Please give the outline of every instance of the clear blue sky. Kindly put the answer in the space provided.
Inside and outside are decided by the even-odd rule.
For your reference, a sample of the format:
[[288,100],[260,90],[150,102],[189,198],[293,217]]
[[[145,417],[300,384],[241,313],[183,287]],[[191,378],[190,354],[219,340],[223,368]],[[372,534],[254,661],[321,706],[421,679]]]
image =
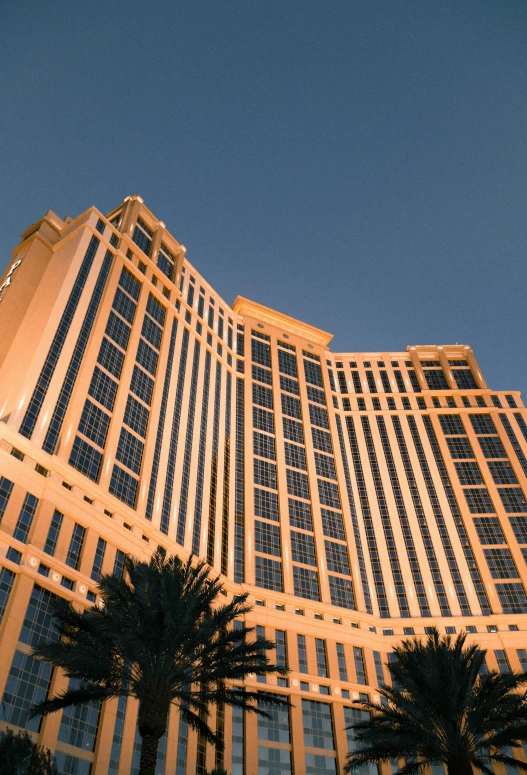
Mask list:
[[3,6],[0,99],[1,190],[0,225],[4,238],[3,267],[22,230],[51,208],[61,215],[77,214],[92,204],[107,212],[130,193],[137,193],[188,249],[188,257],[227,301],[241,294],[335,333],[333,350],[403,350],[407,344],[459,342],[472,345],[492,388],[527,389],[525,334],[527,322],[527,2],[523,0],[240,0],[182,0],[50,2],[23,0]]

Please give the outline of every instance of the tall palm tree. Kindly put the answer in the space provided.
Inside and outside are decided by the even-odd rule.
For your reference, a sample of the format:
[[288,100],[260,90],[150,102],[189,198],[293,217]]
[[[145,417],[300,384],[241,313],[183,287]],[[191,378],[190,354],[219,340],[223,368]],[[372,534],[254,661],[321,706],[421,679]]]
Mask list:
[[369,713],[368,717],[349,726],[357,748],[349,754],[345,772],[350,772],[366,764],[404,760],[397,774],[425,773],[433,763],[444,763],[449,775],[472,775],[475,769],[493,775],[491,763],[500,762],[527,772],[527,764],[514,758],[510,749],[527,739],[527,695],[522,688],[527,682],[527,673],[500,674],[496,672],[483,673],[485,653],[475,645],[465,646],[466,634],[459,635],[454,641],[449,635],[441,637],[435,628],[425,642],[416,639],[403,641],[395,650],[396,660],[389,665],[393,687],[383,686],[379,692],[387,699],[387,704],[360,703],[359,707]]
[[264,692],[241,691],[229,682],[242,680],[249,674],[288,673],[285,669],[270,662],[266,653],[276,645],[267,639],[251,637],[254,628],[242,626],[235,630],[232,622],[252,610],[245,593],[229,603],[222,603],[222,583],[211,575],[206,563],[166,556],[164,550],[158,550],[148,563],[126,558],[124,577],[104,576],[98,585],[102,603],[80,613],[64,600],[57,603],[55,609],[60,637],[57,642],[37,644],[32,655],[65,671],[66,676],[73,679],[68,690],[39,704],[32,709],[32,715],[46,715],[67,707],[124,696],[134,696],[139,702],[138,729],[142,739],[140,775],[154,775],[159,740],[166,730],[170,706],[175,705],[189,724],[214,745],[222,745],[208,723],[211,706],[222,703],[261,713],[256,704],[259,698],[275,704],[283,704],[283,700]]

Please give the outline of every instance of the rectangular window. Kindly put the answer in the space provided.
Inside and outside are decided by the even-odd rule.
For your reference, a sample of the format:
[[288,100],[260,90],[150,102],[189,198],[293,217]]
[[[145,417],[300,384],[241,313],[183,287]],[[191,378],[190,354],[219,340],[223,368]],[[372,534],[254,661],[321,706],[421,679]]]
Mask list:
[[158,350],[160,349],[163,329],[148,316],[145,315],[142,327],[141,334],[152,346]]
[[484,481],[477,462],[465,461],[467,462],[456,462],[455,466],[459,479],[461,485],[474,485],[483,484]]
[[329,704],[310,700],[302,699],[302,706],[304,733],[304,743],[306,747],[310,747],[330,750],[334,750],[334,744],[333,729],[331,715],[331,707]]
[[255,555],[255,580],[256,586],[263,588],[281,592],[283,588],[282,581],[281,562],[268,558]]
[[309,412],[311,424],[325,429],[329,429],[329,425],[327,411],[323,408],[309,403]]
[[38,500],[34,495],[27,493],[24,500],[15,528],[12,536],[23,543],[27,543],[28,538],[35,512],[38,504]]
[[461,369],[457,368],[452,370],[453,375],[458,389],[462,390],[479,389],[470,369]]
[[80,563],[80,559],[86,532],[86,529],[82,526],[76,523],[74,526],[73,533],[70,542],[70,544],[66,558],[66,564],[76,570],[78,570]]
[[326,649],[326,645],[324,640],[319,638],[315,638],[315,648],[317,668],[317,676],[327,678],[328,676],[328,671]]
[[100,469],[102,462],[102,453],[77,436],[74,441],[69,461],[69,464],[94,481],[98,480]]
[[127,429],[122,427],[116,453],[116,459],[122,463],[136,474],[139,474],[141,466],[143,453],[144,445],[137,437],[130,433]]
[[344,526],[341,513],[323,508],[321,508],[322,523],[324,535],[335,539],[344,541],[345,539]]
[[350,572],[347,548],[345,544],[336,543],[326,539],[324,542],[325,545],[326,559],[328,570],[345,575],[351,575]]
[[253,407],[253,426],[257,429],[274,435],[274,421],[272,413],[258,407]]
[[287,642],[286,631],[279,630],[275,630],[276,656],[276,665],[283,667],[288,667],[287,648]]
[[253,362],[271,368],[270,344],[251,338],[251,348],[252,360]]
[[115,557],[113,570],[112,575],[120,579],[123,575],[124,569],[125,553],[117,548]]
[[146,438],[146,434],[149,416],[149,412],[133,395],[128,395],[123,422],[143,438]]
[[10,594],[15,578],[15,574],[14,574],[6,568],[0,567],[0,624],[5,613],[9,599]]
[[504,614],[510,614],[527,613],[527,598],[521,581],[515,583],[496,583],[496,589]]
[[448,383],[441,369],[422,369],[427,383],[428,390],[448,390],[449,388]]
[[333,450],[331,441],[331,437],[329,433],[321,429],[313,426],[311,430],[312,434],[313,445],[316,449],[329,454],[333,454]]
[[137,363],[154,377],[156,373],[159,354],[142,339],[140,339],[137,351],[136,358]]
[[333,458],[315,451],[315,460],[317,475],[330,479],[336,480],[336,473]]
[[255,551],[279,557],[281,553],[280,544],[280,536],[279,529],[277,525],[255,520]]
[[479,517],[474,519],[474,526],[481,544],[505,544],[506,542],[499,521],[497,517]]
[[288,500],[289,520],[292,527],[300,528],[300,529],[312,532],[312,526],[311,509],[310,504],[290,498]]
[[350,579],[329,574],[328,576],[331,600],[332,604],[340,607],[355,610],[356,606],[354,596],[352,584]]
[[500,440],[497,436],[492,437],[488,436],[479,438],[480,445],[485,458],[507,458],[505,450]]
[[306,639],[305,635],[298,635],[297,638],[298,650],[299,672],[306,674],[309,672],[308,665]]
[[364,685],[368,684],[366,673],[363,650],[359,647],[353,647],[354,658],[357,683]]
[[341,510],[341,506],[338,488],[335,483],[319,479],[317,480],[318,486],[319,496],[321,504],[328,506],[337,510]]
[[122,351],[117,348],[110,340],[104,337],[102,341],[97,360],[98,363],[112,375],[118,379],[119,379],[121,374],[125,355]]
[[44,552],[53,557],[55,551],[59,535],[63,520],[63,514],[56,510],[55,509],[52,519],[44,548]]
[[294,594],[303,598],[319,601],[320,597],[317,571],[298,565],[293,565]]
[[111,417],[87,398],[85,402],[81,417],[79,422],[78,431],[100,447],[104,449]]
[[489,461],[487,464],[495,484],[508,484],[517,485],[518,481],[509,461]]
[[135,508],[138,486],[139,482],[136,478],[115,464],[113,468],[112,475],[109,487],[109,492],[128,505],[132,508]]
[[337,660],[338,664],[339,672],[339,677],[341,681],[348,681],[348,677],[346,661],[345,654],[345,649],[344,645],[340,643],[336,643]]
[[283,423],[284,437],[292,441],[302,444],[304,444],[304,437],[302,425],[294,420],[287,417],[283,417]]
[[291,543],[292,557],[293,561],[312,566],[316,566],[316,557],[315,553],[314,540],[312,536],[292,530],[291,533]]
[[274,521],[279,521],[278,499],[277,494],[256,488],[254,489],[255,504],[255,516],[259,516]]
[[495,511],[489,494],[487,488],[483,487],[477,487],[479,488],[464,489],[464,493],[470,512],[474,514],[491,513]]
[[289,715],[289,710],[287,706],[273,706],[259,699],[258,707],[267,713],[268,717],[258,715],[258,740],[271,741],[279,743],[290,743]]
[[291,395],[282,393],[281,396],[282,413],[287,416],[292,417],[297,419],[301,419],[302,417],[300,400]]
[[279,371],[284,374],[298,379],[297,367],[296,362],[296,357],[294,354],[278,349],[278,353]]
[[41,719],[38,716],[30,720],[28,714],[33,705],[46,699],[50,685],[52,668],[48,663],[38,661],[31,656],[20,651],[15,651],[1,704],[3,721],[31,732],[38,732]]
[[527,502],[520,487],[501,487],[497,489],[506,513],[516,513],[527,512]]
[[309,488],[307,475],[292,469],[286,469],[287,484],[288,492],[291,495],[309,500]]
[[499,672],[502,674],[509,674],[511,671],[510,666],[505,650],[495,650],[494,652],[498,667]]
[[373,651],[375,671],[376,675],[377,686],[382,687],[385,683],[383,667],[382,660],[380,652]]
[[130,325],[125,322],[112,311],[110,313],[105,331],[106,336],[113,340],[118,346],[124,350],[127,349],[131,329]]
[[276,464],[256,458],[254,460],[254,483],[260,486],[267,487],[271,489],[276,489],[277,486],[276,481]]
[[282,391],[294,394],[298,396],[299,394],[299,388],[298,381],[294,379],[280,375],[280,388]]
[[112,411],[114,406],[118,385],[115,381],[96,366],[93,374],[88,393],[91,396],[100,404],[110,411]]
[[[510,517],[510,523],[516,538],[516,539],[519,544],[527,544],[527,517]],[[502,543],[505,543],[504,539]]]
[[154,380],[135,364],[134,367],[130,386],[130,390],[146,404],[150,407],[154,384]]
[[304,448],[290,443],[286,441],[285,444],[285,451],[286,465],[302,470],[306,470],[307,468]]
[[518,578],[519,575],[510,551],[508,548],[501,549],[485,549],[484,554],[486,558],[492,578]]
[[447,436],[446,440],[449,450],[453,459],[472,459],[475,457],[471,447],[470,443],[466,437],[452,438]]
[[99,537],[95,553],[91,574],[91,579],[96,582],[100,581],[102,573],[102,569],[106,547],[106,541]]
[[255,431],[253,435],[254,446],[253,449],[255,455],[269,459],[275,460],[276,456],[275,449],[275,442],[274,437],[260,433]]

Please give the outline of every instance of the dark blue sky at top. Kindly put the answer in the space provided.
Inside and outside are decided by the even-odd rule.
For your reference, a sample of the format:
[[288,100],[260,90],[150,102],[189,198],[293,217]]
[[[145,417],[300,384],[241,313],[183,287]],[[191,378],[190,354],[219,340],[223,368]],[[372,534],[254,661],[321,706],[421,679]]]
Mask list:
[[334,333],[333,351],[403,350],[407,344],[458,343],[472,344],[491,388],[527,388],[526,329],[527,245],[527,2],[523,0],[286,0],[103,2],[20,1],[3,7],[0,96],[1,192],[0,225],[3,236],[2,268],[24,229],[51,208],[61,215],[76,215],[92,204],[107,212],[131,193],[137,193],[188,249],[188,258],[228,302],[239,293]]

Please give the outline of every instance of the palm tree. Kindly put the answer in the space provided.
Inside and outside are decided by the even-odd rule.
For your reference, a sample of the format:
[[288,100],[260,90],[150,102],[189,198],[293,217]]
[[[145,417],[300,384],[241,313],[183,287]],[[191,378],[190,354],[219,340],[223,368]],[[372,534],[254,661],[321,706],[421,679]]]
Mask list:
[[521,687],[527,683],[527,673],[483,673],[485,653],[475,645],[465,646],[466,634],[459,635],[453,642],[450,636],[441,637],[435,628],[424,643],[419,640],[407,640],[395,649],[396,659],[389,665],[393,687],[383,686],[379,692],[387,699],[387,704],[360,703],[360,708],[368,712],[368,717],[349,726],[357,748],[349,754],[345,772],[351,772],[362,765],[401,760],[406,762],[398,771],[398,775],[427,772],[432,764],[443,762],[449,775],[471,775],[475,769],[493,775],[492,763],[501,762],[527,772],[527,764],[514,758],[510,749],[527,739],[527,696]]
[[283,700],[264,692],[243,691],[229,682],[242,680],[249,674],[288,673],[285,669],[270,662],[266,653],[276,645],[267,639],[249,637],[255,629],[243,626],[235,629],[232,623],[253,609],[246,602],[247,594],[240,595],[229,603],[221,603],[222,585],[219,578],[212,578],[207,563],[167,556],[163,550],[157,550],[148,564],[126,557],[125,566],[126,574],[121,578],[105,575],[98,584],[102,604],[79,613],[66,600],[58,601],[55,610],[60,637],[57,642],[37,644],[32,653],[35,657],[63,669],[67,677],[74,679],[68,690],[39,704],[32,709],[32,715],[46,715],[65,708],[125,696],[135,697],[139,702],[138,729],[142,739],[139,775],[154,775],[159,740],[166,730],[170,706],[175,705],[189,724],[213,744],[222,746],[208,722],[210,707],[222,703],[260,713],[256,701],[263,698],[272,704],[283,704]]
[[10,728],[0,734],[0,761],[2,775],[59,775],[52,754],[49,750],[35,744],[27,732],[19,732],[16,736]]

